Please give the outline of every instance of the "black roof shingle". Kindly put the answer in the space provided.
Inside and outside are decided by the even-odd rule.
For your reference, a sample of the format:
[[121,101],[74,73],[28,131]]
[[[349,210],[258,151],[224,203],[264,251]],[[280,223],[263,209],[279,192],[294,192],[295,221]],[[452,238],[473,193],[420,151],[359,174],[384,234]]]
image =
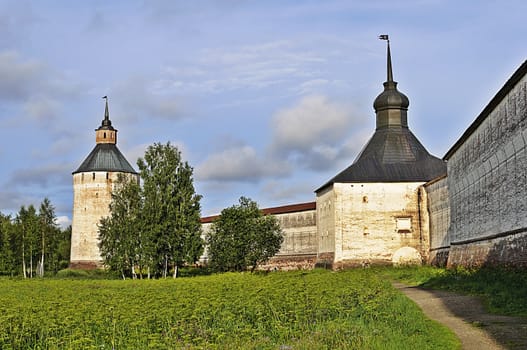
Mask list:
[[72,173],[73,174],[84,172],[103,171],[118,172],[131,173],[136,174],[136,172],[120,151],[115,144],[107,143],[100,143],[102,144],[97,144],[77,170]]

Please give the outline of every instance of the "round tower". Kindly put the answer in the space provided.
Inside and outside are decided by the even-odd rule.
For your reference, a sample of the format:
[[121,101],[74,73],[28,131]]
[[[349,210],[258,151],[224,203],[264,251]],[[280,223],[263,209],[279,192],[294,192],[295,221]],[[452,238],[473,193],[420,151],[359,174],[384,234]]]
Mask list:
[[109,117],[108,98],[104,97],[106,101],[104,118],[100,127],[96,129],[96,146],[78,168],[72,173],[74,194],[71,245],[70,268],[87,269],[92,269],[103,266],[98,245],[98,225],[101,218],[109,215],[109,208],[113,188],[120,173],[139,182],[139,176],[117,147],[117,130],[113,127]]

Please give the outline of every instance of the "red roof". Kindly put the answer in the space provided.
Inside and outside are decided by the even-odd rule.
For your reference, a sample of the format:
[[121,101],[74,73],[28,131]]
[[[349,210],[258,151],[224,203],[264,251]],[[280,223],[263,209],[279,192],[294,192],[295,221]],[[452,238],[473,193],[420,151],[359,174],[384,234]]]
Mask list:
[[[261,210],[264,215],[270,215],[282,214],[312,210],[316,210],[316,202],[310,202],[306,203],[303,203],[287,205],[277,207],[265,208]],[[218,215],[214,215],[201,218],[201,223],[211,223],[220,216]]]

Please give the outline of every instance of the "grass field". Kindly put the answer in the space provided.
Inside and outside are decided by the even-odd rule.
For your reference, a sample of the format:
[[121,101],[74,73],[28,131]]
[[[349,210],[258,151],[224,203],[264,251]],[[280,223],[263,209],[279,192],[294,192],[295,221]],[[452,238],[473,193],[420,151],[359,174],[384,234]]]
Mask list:
[[271,273],[267,274],[225,274],[164,280],[122,280],[61,279],[23,280],[0,279],[0,349],[6,349],[312,349],[459,349],[459,342],[450,331],[434,322],[426,319],[415,305],[391,287],[389,279],[374,268],[339,272],[321,270]]

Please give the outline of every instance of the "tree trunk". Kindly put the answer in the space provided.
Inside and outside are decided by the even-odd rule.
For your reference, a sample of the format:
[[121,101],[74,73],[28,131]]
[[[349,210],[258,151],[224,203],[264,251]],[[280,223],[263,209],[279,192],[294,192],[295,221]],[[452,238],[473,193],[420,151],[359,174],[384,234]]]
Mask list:
[[39,276],[42,277],[44,276],[44,263],[45,247],[45,243],[44,232],[42,232],[42,250],[40,267],[39,272]]
[[26,264],[25,261],[25,246],[23,241],[22,246],[22,257],[23,273],[24,279],[27,278]]
[[178,272],[178,268],[177,264],[174,264],[174,272],[173,277],[174,279],[177,278]]

